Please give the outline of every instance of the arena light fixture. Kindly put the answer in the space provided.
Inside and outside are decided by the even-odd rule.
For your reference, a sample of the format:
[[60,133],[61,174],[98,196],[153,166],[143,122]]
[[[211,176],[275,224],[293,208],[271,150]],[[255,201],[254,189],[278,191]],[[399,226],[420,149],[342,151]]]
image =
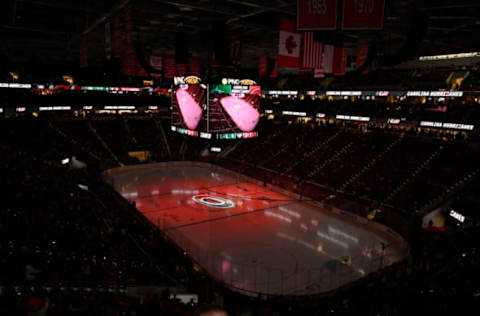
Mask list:
[[446,54],[442,55],[424,56],[420,56],[418,59],[421,61],[442,60],[449,59],[468,58],[476,57],[480,56],[480,52],[468,52],[466,53]]
[[19,73],[16,71],[10,71],[9,74],[11,76],[12,80],[18,80],[19,78]]

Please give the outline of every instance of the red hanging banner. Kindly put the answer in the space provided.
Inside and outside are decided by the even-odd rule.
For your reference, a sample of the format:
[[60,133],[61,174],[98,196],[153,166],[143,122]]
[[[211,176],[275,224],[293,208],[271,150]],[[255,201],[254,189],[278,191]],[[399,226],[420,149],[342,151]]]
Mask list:
[[261,77],[266,75],[267,71],[267,56],[263,56],[259,59],[258,70],[258,75]]
[[366,29],[383,29],[384,12],[385,0],[344,0],[343,7],[343,11],[342,28],[345,29],[357,30]]
[[297,26],[298,30],[329,30],[336,29],[337,23],[337,0],[297,0]]
[[357,69],[361,67],[365,62],[368,56],[369,45],[361,45],[359,46],[358,46],[356,62],[356,67]]
[[201,66],[200,59],[194,57],[189,60],[188,65],[189,71],[189,75],[191,75],[199,77],[201,76]]
[[334,49],[333,60],[332,73],[335,75],[345,75],[346,73],[346,58],[347,60],[346,48],[343,46],[335,46]]
[[[276,57],[271,58],[274,59],[274,67],[272,71],[269,75],[270,78],[277,78],[278,76],[278,61]],[[267,73],[268,71],[268,65],[267,67]],[[268,64],[268,59],[267,61],[267,66]]]
[[175,75],[175,61],[174,57],[164,57],[163,59],[164,73],[164,77],[169,79],[173,79]]

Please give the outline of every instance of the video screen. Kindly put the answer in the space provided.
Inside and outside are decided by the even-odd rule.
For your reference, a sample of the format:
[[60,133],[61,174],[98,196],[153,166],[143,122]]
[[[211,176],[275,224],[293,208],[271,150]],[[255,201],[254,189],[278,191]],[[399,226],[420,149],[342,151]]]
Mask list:
[[[250,85],[210,84],[209,97],[209,132],[218,134],[231,133],[251,133],[255,131],[260,118],[259,109],[261,91],[260,86]],[[256,137],[252,135],[248,137]]]
[[203,84],[181,84],[173,86],[172,101],[172,108],[171,117],[172,129],[176,129],[179,128],[183,130],[189,130],[191,134],[197,134],[200,131],[207,131],[207,119],[208,121],[207,112],[207,86]]
[[261,95],[261,90],[260,86],[249,84],[213,84],[207,85],[197,82],[199,83],[186,83],[185,81],[172,87],[172,100],[171,127],[172,131],[191,136],[201,137],[208,139],[228,139],[251,138],[259,136],[256,129],[258,123],[260,119],[259,107]]

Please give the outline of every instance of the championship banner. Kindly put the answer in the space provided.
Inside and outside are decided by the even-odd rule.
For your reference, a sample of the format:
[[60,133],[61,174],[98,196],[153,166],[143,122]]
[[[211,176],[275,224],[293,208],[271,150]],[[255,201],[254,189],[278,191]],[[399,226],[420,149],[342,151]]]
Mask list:
[[297,26],[298,30],[329,30],[336,29],[337,23],[337,0],[297,0]]
[[343,9],[342,28],[348,30],[377,29],[383,29],[384,12],[385,0],[344,0]]
[[175,75],[175,61],[174,57],[164,57],[163,61],[164,69],[164,77],[168,79],[173,79]]

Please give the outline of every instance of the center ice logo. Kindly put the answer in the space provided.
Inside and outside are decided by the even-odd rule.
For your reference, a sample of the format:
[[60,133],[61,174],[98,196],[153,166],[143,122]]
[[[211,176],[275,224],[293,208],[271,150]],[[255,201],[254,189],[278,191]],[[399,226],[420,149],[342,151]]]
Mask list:
[[235,203],[231,200],[215,196],[214,196],[202,194],[200,195],[196,195],[192,197],[192,200],[197,203],[200,204],[211,207],[222,208],[231,208],[235,207]]

